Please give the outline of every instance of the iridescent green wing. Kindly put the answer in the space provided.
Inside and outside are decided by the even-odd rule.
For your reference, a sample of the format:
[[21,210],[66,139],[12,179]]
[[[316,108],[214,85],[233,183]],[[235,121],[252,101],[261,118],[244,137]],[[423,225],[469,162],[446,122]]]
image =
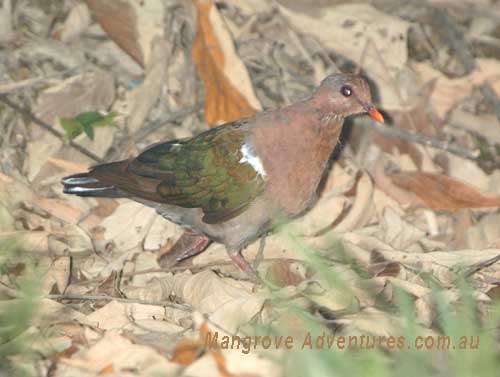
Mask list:
[[264,190],[265,183],[263,177],[248,163],[242,161],[242,147],[245,143],[247,132],[235,126],[226,125],[212,129],[193,138],[176,140],[156,145],[139,155],[130,167],[135,174],[161,180],[155,189],[162,202],[186,208],[201,208],[204,213],[203,221],[207,223],[218,223],[226,221],[236,216],[246,209],[251,202]]

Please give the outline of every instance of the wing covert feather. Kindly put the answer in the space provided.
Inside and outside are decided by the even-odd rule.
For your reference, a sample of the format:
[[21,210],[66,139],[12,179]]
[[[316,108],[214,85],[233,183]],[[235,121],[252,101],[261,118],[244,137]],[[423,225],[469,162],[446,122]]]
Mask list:
[[245,210],[255,198],[263,192],[265,185],[264,179],[249,163],[241,162],[242,158],[241,148],[247,141],[247,131],[235,126],[222,125],[192,138],[175,140],[155,145],[145,151],[129,164],[128,171],[133,174],[158,180],[156,192],[160,202],[187,208],[201,208],[204,213],[203,221],[207,223],[218,223],[226,221],[236,216]]

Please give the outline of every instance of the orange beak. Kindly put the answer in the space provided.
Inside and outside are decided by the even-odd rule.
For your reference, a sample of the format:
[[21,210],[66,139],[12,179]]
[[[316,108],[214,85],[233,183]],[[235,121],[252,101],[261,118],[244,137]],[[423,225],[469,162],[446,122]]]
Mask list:
[[379,122],[384,123],[384,119],[383,116],[375,107],[371,106],[367,109],[368,114],[374,119]]

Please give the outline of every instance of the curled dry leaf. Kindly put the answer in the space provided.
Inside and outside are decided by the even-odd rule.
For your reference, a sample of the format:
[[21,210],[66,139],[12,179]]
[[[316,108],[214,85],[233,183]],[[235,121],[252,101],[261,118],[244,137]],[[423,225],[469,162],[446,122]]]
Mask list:
[[162,2],[146,0],[141,2],[125,0],[85,0],[88,6],[98,22],[107,34],[113,41],[139,64],[143,67],[150,61],[151,55],[150,46],[154,38],[158,36],[163,37],[163,29],[164,13],[166,8]]
[[[200,312],[194,312],[193,316],[199,327],[199,333],[200,335],[198,339],[186,339],[181,341],[176,345],[174,353],[170,360],[186,366],[185,375],[197,377],[217,376],[218,377],[254,377],[265,376],[272,377],[280,375],[279,369],[276,364],[260,356],[258,353],[252,352],[244,354],[239,349],[223,349],[219,348],[223,336],[231,336],[222,329],[206,322]],[[214,341],[208,350],[205,343],[206,336],[210,333],[214,334],[216,331],[218,335],[218,342]],[[203,354],[202,358],[199,354]]]
[[280,7],[281,12],[296,28],[314,36],[325,46],[358,63],[365,52],[365,57],[363,65],[369,75],[377,84],[380,91],[382,106],[386,109],[402,108],[400,97],[393,84],[391,74],[395,76],[404,68],[407,60],[407,35],[408,23],[398,18],[393,17],[381,12],[369,4],[342,4],[323,8],[319,15],[309,15],[305,12],[295,12],[283,6]]
[[205,104],[205,119],[211,126],[220,122],[228,122],[252,115],[257,111],[261,110],[261,106],[253,91],[252,85],[247,71],[241,60],[236,54],[232,39],[223,19],[212,1],[201,0],[196,2],[197,14],[197,32],[192,45],[192,55],[199,75],[204,83],[206,95]]
[[484,82],[488,82],[492,87],[498,96],[500,93],[500,62],[494,59],[476,58],[476,69],[468,75],[460,78],[448,78],[439,71],[431,67],[431,65],[424,63],[417,63],[412,66],[419,75],[424,83],[432,80],[436,80],[435,88],[432,93],[430,98],[430,102],[438,115],[442,118],[462,99],[470,95],[473,89]]
[[69,283],[70,276],[71,272],[71,261],[70,257],[66,256],[61,256],[53,261],[44,277],[42,281],[42,292],[47,293],[51,291],[53,286],[55,285],[60,293],[64,293]]
[[116,246],[121,250],[128,250],[142,243],[157,215],[154,209],[146,207],[139,203],[128,201],[121,204],[111,215],[107,217],[99,224],[105,230],[104,239],[108,241],[113,241]]
[[235,281],[231,279],[222,279],[211,271],[206,270],[194,275],[188,273],[178,274],[174,276],[173,284],[173,294],[183,302],[204,313],[208,313],[212,322],[216,323],[229,332],[235,333],[240,326],[246,323],[258,313],[261,309],[265,299],[255,294],[250,293],[254,284]]
[[99,309],[91,313],[81,322],[96,327],[100,329],[111,330],[115,329],[120,330],[127,330],[137,334],[143,334],[149,331],[156,331],[171,334],[175,334],[180,332],[184,329],[167,321],[165,308],[161,306],[140,304],[136,303],[124,303],[111,301]]
[[395,249],[406,250],[415,243],[426,237],[426,233],[412,224],[404,220],[401,215],[389,207],[383,210],[380,222],[380,233],[379,237]]
[[59,40],[65,42],[72,40],[76,38],[90,25],[91,21],[90,13],[88,7],[83,3],[76,3],[72,8],[62,27],[54,32],[54,38]]
[[372,181],[368,174],[364,173],[359,179],[356,186],[356,196],[353,204],[346,216],[337,224],[333,228],[338,232],[347,232],[359,227],[363,226],[369,222],[371,218],[371,214],[373,207],[373,203],[372,199],[374,190],[374,186]]
[[415,200],[412,205],[422,206],[438,210],[443,210],[454,211],[465,208],[495,207],[500,206],[500,194],[483,192],[473,187],[454,178],[441,174],[429,173],[416,171],[414,172],[400,172],[390,174],[391,181],[400,188],[415,194]]
[[138,40],[137,23],[137,16],[133,6],[126,0],[107,1],[99,0],[85,0],[92,13],[103,29],[114,42],[119,46],[139,64],[144,67],[144,61],[143,52]]
[[299,233],[305,236],[314,236],[323,231],[330,226],[342,215],[348,200],[345,196],[337,196],[329,195],[321,198],[315,205],[306,215],[299,218],[293,223]]
[[118,375],[128,375],[127,371],[134,370],[140,370],[145,375],[175,375],[178,369],[177,365],[168,361],[165,357],[161,355],[150,346],[135,344],[129,339],[113,331],[107,331],[103,337],[91,347],[75,354],[70,358],[62,360],[57,367],[58,375],[79,376],[85,371],[94,375],[112,370]]
[[157,37],[151,41],[150,53],[151,57],[150,61],[146,64],[146,75],[143,81],[131,94],[131,113],[127,123],[127,127],[131,132],[135,132],[143,126],[147,119],[152,109],[155,105],[161,95],[161,91],[165,83],[165,75],[167,70],[169,53],[167,44],[163,38]]
[[426,253],[409,253],[401,251],[390,250],[384,250],[380,249],[379,251],[388,261],[392,261],[407,265],[412,266],[420,271],[434,273],[434,270],[440,271],[444,268],[466,267],[480,263],[500,255],[500,249],[472,250],[444,251],[438,251]]
[[[61,126],[55,122],[57,117],[71,118],[82,112],[89,111],[104,110],[110,107],[115,97],[114,79],[110,74],[100,71],[85,73],[68,78],[57,85],[47,89],[39,95],[35,110],[36,114],[39,118],[63,132]],[[63,141],[55,136],[36,125],[31,125],[31,140],[28,144],[28,179],[32,180],[36,178],[40,180],[51,174],[42,174],[42,167],[53,168],[52,164],[46,166],[47,159],[52,156],[64,154],[64,158],[82,159],[88,162],[88,158],[66,146],[63,146]],[[87,140],[85,134],[75,140],[92,151],[102,157],[113,141],[112,135],[116,132],[116,127],[103,127],[96,130],[96,137],[94,141]]]

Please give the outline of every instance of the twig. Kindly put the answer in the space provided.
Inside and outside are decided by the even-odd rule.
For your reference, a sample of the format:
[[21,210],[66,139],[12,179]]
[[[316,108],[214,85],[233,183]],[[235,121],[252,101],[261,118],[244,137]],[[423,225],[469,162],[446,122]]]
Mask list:
[[398,127],[391,127],[384,124],[363,119],[359,119],[354,122],[366,128],[374,129],[385,136],[393,138],[398,138],[413,143],[415,143],[443,150],[463,158],[476,161],[479,156],[479,151],[473,151],[453,145],[448,142],[441,141],[431,137],[426,136],[422,134],[408,131]]
[[[2,102],[14,110],[18,112],[27,118],[31,121],[44,129],[60,139],[64,142],[65,140],[64,134],[55,129],[51,126],[42,120],[37,117],[30,111],[21,107],[15,103],[10,100],[6,95],[0,93],[0,102]],[[71,140],[67,143],[75,149],[93,160],[97,162],[104,162],[101,158],[92,152],[76,143]]]
[[[197,271],[204,270],[210,268],[217,267],[230,266],[234,266],[234,263],[231,261],[218,261],[214,262],[203,264],[192,266],[194,265],[182,266],[177,266],[166,268],[153,268],[136,271],[128,273],[124,273],[121,275],[121,279],[139,275],[154,273],[169,273],[182,272],[188,270],[193,271]],[[304,262],[300,259],[286,258],[265,258],[261,262],[285,261],[294,262]],[[97,283],[102,281],[107,278],[96,278],[72,283],[72,285],[85,285],[93,283]]]
[[189,306],[175,303],[168,301],[143,300],[139,299],[132,299],[109,296],[110,295],[88,295],[66,294],[50,294],[45,296],[45,298],[56,300],[73,300],[92,301],[107,300],[120,302],[127,303],[135,303],[147,305],[161,306],[165,307],[169,307],[188,312],[190,312],[193,310]]
[[253,268],[257,271],[258,268],[261,262],[263,261],[264,257],[265,242],[266,238],[266,234],[263,234],[260,239],[259,244],[259,248],[256,256],[253,262]]
[[433,7],[432,12],[430,13],[432,20],[432,24],[436,29],[441,37],[445,40],[445,44],[452,47],[458,59],[465,69],[467,73],[471,72],[476,66],[475,60],[468,43],[462,32],[458,28],[456,23],[450,16],[448,10],[440,7]]
[[492,265],[500,261],[500,254],[496,256],[487,260],[477,263],[471,266],[469,266],[468,270],[465,274],[466,277],[469,277],[483,269]]
[[133,134],[132,139],[136,142],[140,141],[150,134],[156,131],[166,124],[178,121],[193,113],[200,111],[203,107],[203,102],[198,102],[193,105],[172,113],[168,115],[164,118],[162,118],[143,127],[138,130]]
[[20,90],[25,88],[29,88],[37,85],[46,83],[50,79],[45,77],[36,77],[38,78],[33,78],[15,82],[0,83],[0,94],[5,94]]
[[484,83],[484,84],[480,86],[480,89],[481,93],[485,99],[493,108],[496,116],[499,121],[500,121],[500,100],[493,89],[489,83]]

